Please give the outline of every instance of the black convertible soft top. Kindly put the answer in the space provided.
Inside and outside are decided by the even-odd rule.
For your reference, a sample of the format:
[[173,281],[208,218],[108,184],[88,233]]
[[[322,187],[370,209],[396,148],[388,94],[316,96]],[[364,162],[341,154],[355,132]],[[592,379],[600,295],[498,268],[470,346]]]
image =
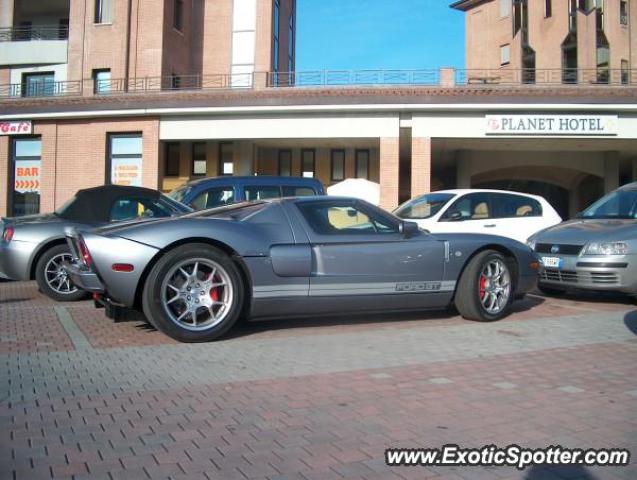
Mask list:
[[142,187],[114,185],[106,185],[102,186],[79,190],[74,197],[56,211],[57,215],[66,219],[83,223],[104,223],[109,221],[109,216],[112,205],[117,198],[126,197],[140,197],[154,200],[159,198],[161,192],[151,189]]

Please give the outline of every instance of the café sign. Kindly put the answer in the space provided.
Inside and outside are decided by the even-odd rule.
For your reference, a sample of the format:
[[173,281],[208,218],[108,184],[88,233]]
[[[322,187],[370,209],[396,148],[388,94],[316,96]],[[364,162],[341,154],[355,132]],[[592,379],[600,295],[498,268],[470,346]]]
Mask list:
[[32,121],[0,121],[0,135],[4,136],[9,135],[28,135],[32,133]]
[[529,135],[580,136],[616,136],[618,132],[618,115],[485,115],[485,134],[490,135],[522,136]]

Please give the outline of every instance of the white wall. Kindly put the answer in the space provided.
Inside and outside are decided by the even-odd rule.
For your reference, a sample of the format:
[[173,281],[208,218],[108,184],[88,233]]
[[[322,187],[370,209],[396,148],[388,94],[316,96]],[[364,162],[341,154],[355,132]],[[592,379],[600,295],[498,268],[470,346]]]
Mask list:
[[66,62],[61,64],[51,65],[45,65],[31,66],[11,69],[11,84],[21,84],[22,80],[22,73],[54,72],[54,80],[57,82],[67,80],[67,66]]
[[[418,137],[447,138],[478,138],[495,137],[485,133],[485,113],[466,112],[462,114],[414,114],[412,118],[412,135]],[[590,136],[578,136],[578,138],[614,138],[637,139],[637,115],[631,114],[621,114],[619,118],[618,135],[610,137]],[[539,135],[530,136],[521,135],[517,136],[507,135],[496,138],[549,138]],[[550,138],[572,138],[572,136],[562,136],[550,135]],[[533,105],[529,105],[529,111],[524,113],[533,113]],[[573,112],[572,115],[586,114],[585,110],[580,113]],[[559,114],[559,105],[553,113]],[[605,113],[595,113],[595,115],[602,115]]]
[[233,7],[232,40],[232,62],[231,71],[232,75],[231,84],[234,87],[248,87],[252,86],[252,75],[254,71],[255,62],[256,40],[256,25],[257,9],[256,0],[233,0]]
[[374,138],[399,136],[399,122],[398,115],[367,116],[357,115],[340,115],[336,116],[314,116],[254,117],[250,118],[229,116],[212,118],[208,117],[164,117],[160,122],[160,140],[225,139],[243,139],[328,138]]

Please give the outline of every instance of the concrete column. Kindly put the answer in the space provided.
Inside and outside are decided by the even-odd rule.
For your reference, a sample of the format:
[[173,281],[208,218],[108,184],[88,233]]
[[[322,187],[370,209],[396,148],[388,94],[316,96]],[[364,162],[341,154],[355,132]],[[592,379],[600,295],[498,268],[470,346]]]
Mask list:
[[253,142],[249,141],[235,141],[234,144],[233,154],[234,168],[234,175],[253,175],[253,159],[254,153]]
[[440,68],[440,75],[439,82],[441,87],[455,87],[455,68],[446,67],[444,68]]
[[604,192],[608,193],[619,187],[619,152],[615,151],[604,152]]
[[637,181],[637,158],[633,158],[631,162],[632,168],[632,181]]
[[399,137],[382,137],[380,140],[380,206],[385,209],[392,210],[398,205],[399,195]]
[[0,28],[9,28],[13,26],[14,6],[15,0],[0,0]]
[[569,209],[568,213],[570,218],[574,218],[577,213],[578,213],[580,209],[579,200],[579,189],[580,183],[578,180],[569,190]]
[[431,138],[425,137],[412,137],[411,162],[411,192],[410,197],[414,197],[431,191]]
[[456,188],[461,189],[466,189],[471,188],[471,162],[469,156],[469,152],[463,150],[457,151],[456,160]]

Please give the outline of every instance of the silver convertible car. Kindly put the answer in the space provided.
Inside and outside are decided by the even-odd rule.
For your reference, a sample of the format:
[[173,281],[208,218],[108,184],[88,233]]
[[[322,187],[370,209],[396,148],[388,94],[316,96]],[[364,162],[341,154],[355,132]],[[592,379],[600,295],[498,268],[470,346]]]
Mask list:
[[87,233],[68,232],[68,241],[76,261],[67,267],[75,284],[88,291],[109,308],[115,306],[140,309],[155,327],[179,341],[194,342],[213,340],[227,332],[239,317],[259,318],[369,311],[390,311],[444,308],[453,304],[465,318],[484,321],[497,320],[507,313],[513,299],[535,287],[539,265],[536,257],[526,245],[513,240],[489,235],[469,234],[430,235],[411,222],[405,222],[377,207],[357,199],[334,197],[305,197],[246,203],[136,224],[106,227]]
[[606,195],[579,214],[576,218],[538,232],[529,238],[528,243],[540,256],[542,265],[538,289],[548,294],[559,294],[571,289],[580,289],[602,291],[615,291],[637,296],[637,182],[624,186]]
[[66,274],[63,264],[71,259],[65,239],[65,228],[92,229],[105,224],[126,220],[170,216],[193,211],[192,209],[175,201],[155,190],[132,186],[107,185],[80,190],[67,202],[53,213],[49,213],[11,218],[3,218],[0,222],[0,278],[16,280],[36,279],[40,291],[56,301],[75,301],[87,295],[75,287]]

